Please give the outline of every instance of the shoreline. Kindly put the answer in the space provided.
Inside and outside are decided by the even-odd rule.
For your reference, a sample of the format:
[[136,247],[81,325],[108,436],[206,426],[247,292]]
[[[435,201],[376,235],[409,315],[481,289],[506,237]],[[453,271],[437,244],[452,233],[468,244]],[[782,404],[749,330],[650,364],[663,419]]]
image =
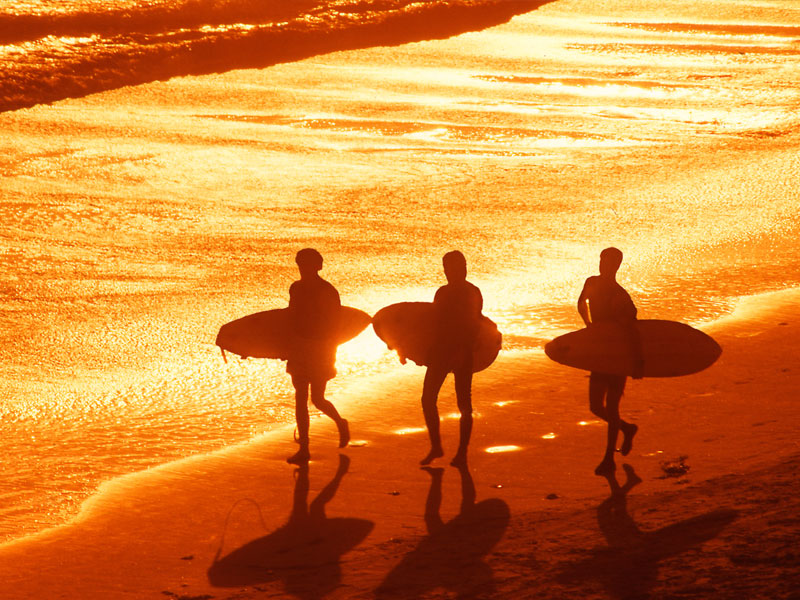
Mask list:
[[[106,482],[70,523],[0,545],[4,556],[3,597],[86,597],[102,589],[137,598],[143,593],[200,594],[229,598],[235,590],[211,586],[206,575],[216,560],[281,526],[292,511],[292,487],[297,494],[295,470],[283,461],[292,449],[291,437],[280,429],[245,443]],[[621,412],[641,426],[629,460],[642,482],[631,497],[643,495],[659,507],[658,495],[679,495],[721,478],[763,471],[770,465],[797,460],[800,450],[792,424],[799,409],[789,394],[800,382],[782,358],[795,347],[800,324],[791,320],[800,301],[800,290],[794,289],[742,299],[734,313],[703,328],[724,345],[719,362],[701,374],[670,380],[631,382]],[[528,515],[556,513],[589,514],[608,493],[608,483],[591,472],[601,456],[603,424],[593,423],[585,399],[585,375],[529,353],[521,357],[501,357],[488,376],[477,375],[474,386],[476,421],[470,452],[470,473],[479,502],[491,495],[506,505],[513,522]],[[374,381],[341,405],[345,408],[366,402],[352,420],[355,446],[340,452],[335,448],[332,424],[317,419],[312,425],[312,461],[309,467],[309,500],[334,479],[342,454],[350,464],[327,508],[331,517],[344,513],[372,524],[370,536],[348,554],[333,597],[367,597],[380,584],[381,568],[390,568],[391,557],[425,532],[423,515],[431,477],[416,465],[428,447],[417,402],[423,369],[414,368],[382,380],[378,400]],[[446,455],[431,467],[442,468],[442,519],[458,513],[464,478],[446,464],[457,438],[452,385],[447,381],[440,399]],[[683,457],[689,469],[684,477],[666,477],[663,463]],[[281,583],[271,580],[243,585],[254,598],[262,585],[280,591]],[[397,410],[389,414],[380,398],[399,398],[388,404]],[[752,397],[770,396],[770,405],[751,402]],[[519,447],[513,451],[488,453],[486,448]],[[364,564],[376,561],[369,573],[359,573]],[[617,477],[623,478],[622,461],[618,461]],[[24,574],[40,573],[33,583]]]
[[[138,479],[157,474],[162,468],[168,472],[180,470],[182,466],[218,456],[225,456],[247,450],[251,445],[266,446],[282,445],[293,448],[285,442],[292,439],[293,423],[276,423],[269,424],[274,428],[228,446],[162,463],[143,470],[131,472],[101,482],[94,492],[83,501],[75,515],[63,523],[15,538],[0,543],[0,552],[4,547],[32,538],[37,538],[86,518],[96,503],[103,504],[101,499],[106,490],[113,490],[117,487],[124,489],[131,487]],[[338,389],[334,400],[338,408],[349,415],[349,408],[363,402],[368,402],[374,390],[389,387],[392,393],[414,396],[413,389],[421,390],[424,369],[409,360],[406,366],[397,364],[396,368],[388,372],[381,372],[347,382]],[[719,327],[736,326],[737,321],[758,309],[753,307],[760,301],[796,294],[800,300],[800,288],[792,288],[774,292],[742,297],[734,305],[734,311],[715,320],[690,324],[709,333]],[[550,367],[561,371],[559,375],[571,373],[579,378],[583,376],[579,371],[555,365],[545,357],[543,348],[503,350],[497,360],[487,372],[492,374],[501,364],[504,371],[515,372],[514,365],[536,363],[537,368]],[[314,423],[318,422],[328,429],[333,429],[323,415],[312,408],[312,440],[316,433]],[[362,406],[357,410],[368,415],[370,422],[377,421],[380,411],[373,406]],[[424,434],[424,424],[419,417],[419,427],[410,426],[404,429],[420,429],[404,433]],[[366,442],[357,438],[357,432],[349,447],[354,448]],[[451,396],[447,381],[442,390],[442,398]],[[367,427],[372,434],[388,433],[377,427]],[[446,414],[442,410],[442,419],[453,418],[455,413]],[[326,445],[326,440],[320,439],[316,445]],[[593,417],[590,413],[585,421],[591,421]],[[485,374],[476,376],[476,380],[484,378]],[[326,434],[317,438],[330,437]]]
[[[9,221],[11,274],[21,287],[10,300],[6,379],[12,415],[6,422],[8,479],[21,492],[8,499],[7,532],[18,532],[64,522],[104,479],[246,439],[261,431],[263,410],[248,384],[227,376],[196,342],[216,317],[254,305],[292,271],[288,240],[315,239],[337,254],[325,254],[357,297],[383,302],[400,290],[396,282],[434,292],[434,269],[421,268],[442,243],[470,249],[470,271],[485,275],[487,304],[498,305],[489,295],[531,306],[566,295],[561,281],[580,282],[569,273],[580,259],[572,239],[553,245],[563,224],[574,239],[608,241],[630,249],[632,280],[651,291],[639,308],[661,302],[682,316],[717,309],[716,298],[780,284],[795,271],[792,227],[781,227],[780,215],[793,206],[780,188],[796,169],[795,138],[765,136],[721,115],[718,125],[656,127],[648,107],[689,117],[707,103],[655,102],[634,80],[683,81],[682,69],[654,66],[617,48],[605,61],[569,46],[589,48],[599,32],[615,46],[632,32],[591,21],[619,10],[580,2],[552,5],[498,28],[449,40],[333,54],[296,64],[126,88],[3,116],[11,150],[6,162],[10,207],[25,219]],[[699,87],[724,110],[749,78],[731,63],[731,80]],[[742,277],[739,269],[781,246],[790,250],[770,263],[766,279]],[[683,265],[662,262],[660,250],[705,266],[687,290]],[[639,76],[620,80],[607,70],[621,60],[645,67]],[[685,58],[700,73],[715,74],[724,55],[696,64],[690,45]],[[281,387],[275,418],[291,417],[291,391]],[[571,89],[575,69],[593,75],[589,89]],[[526,265],[552,253],[572,258],[545,263],[538,274]],[[524,318],[507,305],[504,314],[523,333],[530,333]],[[400,392],[417,384],[412,367],[402,369]],[[502,199],[508,210],[488,211],[478,197]],[[277,235],[262,235],[261,225],[274,222]],[[706,221],[710,200],[721,219]],[[772,238],[769,248],[752,237],[753,232]],[[335,224],[326,215],[328,198],[336,209]],[[620,114],[604,115],[605,104],[619,105]],[[671,218],[698,210],[704,219]],[[376,213],[368,231],[363,227],[365,213]],[[700,231],[685,240],[684,223]],[[782,95],[757,105],[768,110]],[[260,205],[270,197],[279,210]],[[396,228],[396,215],[411,215]],[[28,509],[17,522],[16,506]],[[648,5],[634,11],[656,15]],[[525,73],[546,76],[528,82]],[[749,219],[753,201],[760,210]]]

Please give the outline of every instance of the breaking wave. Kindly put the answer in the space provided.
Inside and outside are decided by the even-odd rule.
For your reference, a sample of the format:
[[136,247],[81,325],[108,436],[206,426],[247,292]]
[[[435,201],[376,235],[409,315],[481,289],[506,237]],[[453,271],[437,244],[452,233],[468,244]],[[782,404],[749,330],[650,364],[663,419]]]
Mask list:
[[38,9],[25,12],[15,9],[0,13],[0,111],[6,111],[179,76],[218,73],[244,68],[260,68],[335,51],[400,44],[429,39],[439,39],[500,24],[542,5],[551,0],[317,0],[230,0],[223,2],[208,0],[191,0],[178,3],[107,7],[105,3],[89,4],[98,10],[87,10],[86,3],[77,5],[73,11]]

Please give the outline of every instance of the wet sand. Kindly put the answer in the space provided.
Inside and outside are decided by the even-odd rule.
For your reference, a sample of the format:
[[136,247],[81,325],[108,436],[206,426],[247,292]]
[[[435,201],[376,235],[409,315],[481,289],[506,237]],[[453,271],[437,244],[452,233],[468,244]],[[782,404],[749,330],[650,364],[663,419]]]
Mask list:
[[[112,481],[84,505],[80,516],[68,525],[0,546],[0,595],[4,598],[268,598],[471,597],[637,597],[790,598],[797,588],[800,566],[794,542],[800,532],[800,502],[796,496],[800,450],[796,433],[800,372],[790,360],[800,351],[799,291],[789,291],[746,299],[732,316],[705,327],[724,347],[720,361],[705,372],[684,378],[631,381],[622,404],[623,415],[641,427],[632,453],[618,464],[616,484],[592,473],[603,452],[604,429],[587,410],[585,373],[550,363],[539,353],[507,353],[488,371],[477,376],[474,386],[476,420],[468,471],[447,466],[456,444],[457,420],[447,416],[456,409],[449,380],[440,401],[446,456],[426,471],[416,464],[427,449],[418,402],[422,369],[408,365],[397,377],[366,382],[334,399],[351,422],[354,445],[339,452],[332,424],[316,418],[312,423],[312,461],[306,474],[283,462],[294,449],[290,430],[276,431],[244,445],[174,463]],[[487,448],[518,446],[490,454]]]

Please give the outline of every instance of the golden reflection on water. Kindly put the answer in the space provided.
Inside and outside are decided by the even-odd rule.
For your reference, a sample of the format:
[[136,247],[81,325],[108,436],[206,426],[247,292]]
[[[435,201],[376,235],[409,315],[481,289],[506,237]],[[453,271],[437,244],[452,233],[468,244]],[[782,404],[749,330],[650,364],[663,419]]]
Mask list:
[[394,430],[394,433],[398,435],[405,435],[419,433],[423,433],[427,430],[423,427],[407,427],[403,428]]
[[347,362],[370,362],[375,361],[385,356],[389,351],[386,346],[374,333],[370,325],[367,329],[353,339],[340,346],[337,351],[337,360],[341,360]]
[[495,446],[486,448],[484,452],[491,454],[511,452],[518,451],[522,449],[522,447],[515,445],[503,445],[499,446]]

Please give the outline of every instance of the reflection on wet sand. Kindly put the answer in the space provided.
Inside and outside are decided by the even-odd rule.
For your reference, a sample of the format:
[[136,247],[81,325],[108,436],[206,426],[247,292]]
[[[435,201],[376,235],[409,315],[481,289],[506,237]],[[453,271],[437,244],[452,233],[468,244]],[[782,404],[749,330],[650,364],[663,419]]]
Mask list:
[[475,486],[467,465],[458,466],[461,479],[462,499],[459,514],[446,524],[441,520],[442,483],[444,468],[423,467],[431,477],[431,483],[425,506],[425,519],[428,536],[391,571],[376,591],[377,597],[419,598],[428,591],[440,588],[452,591],[460,597],[477,593],[490,595],[494,587],[492,568],[484,562],[484,558],[501,539],[509,523],[510,513],[508,505],[502,499],[492,498],[476,503]]
[[624,467],[626,478],[624,485],[619,484],[614,473],[606,475],[612,495],[599,505],[597,512],[598,524],[608,544],[608,548],[594,550],[591,557],[568,566],[558,577],[562,582],[582,585],[588,580],[598,580],[614,598],[647,598],[657,580],[659,564],[662,560],[684,553],[714,538],[737,517],[737,512],[730,509],[719,509],[649,532],[642,532],[627,511],[627,493],[642,481],[627,463]]
[[219,553],[208,571],[209,582],[216,587],[238,587],[282,581],[286,593],[302,599],[321,598],[337,587],[341,579],[340,557],[361,543],[375,526],[371,521],[355,518],[327,518],[324,507],[334,496],[350,462],[348,457],[340,455],[339,467],[334,477],[308,506],[309,468],[305,463],[297,469],[292,512],[287,523],[270,534],[254,540],[220,558]]

